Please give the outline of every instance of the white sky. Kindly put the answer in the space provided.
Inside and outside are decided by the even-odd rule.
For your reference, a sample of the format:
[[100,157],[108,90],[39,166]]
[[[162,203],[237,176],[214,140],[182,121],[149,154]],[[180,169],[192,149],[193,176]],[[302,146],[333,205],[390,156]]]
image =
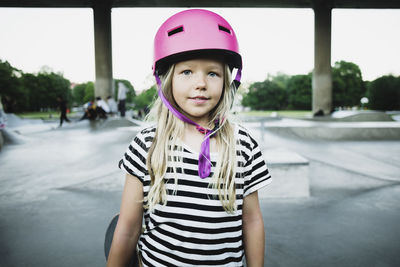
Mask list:
[[[54,9],[0,8],[0,59],[9,61],[12,65],[26,72],[37,73],[44,64],[57,72],[61,72],[72,82],[84,82],[95,79],[94,52],[93,15],[91,9]],[[305,74],[312,70],[314,59],[314,15],[312,9],[266,9],[256,8],[248,9],[231,8],[211,9],[226,18],[234,29],[238,37],[241,53],[244,61],[243,82],[263,81],[270,74],[281,72],[292,75],[297,74]],[[332,64],[339,60],[351,61],[359,65],[365,80],[371,80],[386,74],[400,75],[400,10],[334,9],[332,13]],[[154,83],[151,73],[153,39],[156,31],[163,21],[181,9],[161,8],[157,9],[129,8],[121,8],[112,10],[113,62],[113,77],[130,80],[136,90],[146,89]]]

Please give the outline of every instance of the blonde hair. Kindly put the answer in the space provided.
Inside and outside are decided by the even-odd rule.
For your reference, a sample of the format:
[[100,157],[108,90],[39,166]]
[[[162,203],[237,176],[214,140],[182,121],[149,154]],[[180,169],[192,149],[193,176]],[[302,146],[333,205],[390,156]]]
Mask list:
[[[176,164],[182,161],[181,155],[182,147],[177,145],[179,140],[183,137],[185,124],[182,120],[173,115],[171,111],[166,107],[158,97],[153,104],[150,112],[146,119],[147,121],[156,120],[156,132],[151,146],[149,150],[146,164],[151,178],[151,183],[150,190],[147,196],[147,204],[145,207],[152,211],[157,204],[167,204],[167,194],[164,177],[167,170],[167,161],[172,162],[174,174],[176,172]],[[235,187],[236,165],[236,141],[233,127],[230,117],[230,110],[236,89],[231,81],[231,71],[226,64],[224,70],[224,86],[220,101],[214,109],[209,113],[209,128],[213,128],[214,121],[219,120],[220,124],[215,135],[219,154],[217,162],[210,186],[218,191],[218,196],[225,211],[231,213],[236,212],[236,191]],[[182,112],[175,102],[172,95],[172,81],[175,65],[172,65],[166,73],[160,77],[163,92],[166,98],[174,108]],[[175,176],[175,184],[177,184],[177,176]]]

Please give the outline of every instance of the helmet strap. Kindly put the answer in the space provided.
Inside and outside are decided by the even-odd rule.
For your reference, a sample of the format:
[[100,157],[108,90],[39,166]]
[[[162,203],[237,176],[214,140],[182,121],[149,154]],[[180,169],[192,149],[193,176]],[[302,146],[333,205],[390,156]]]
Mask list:
[[237,70],[235,78],[232,83],[234,84],[235,94],[236,92],[239,87],[241,83],[241,81],[242,69],[237,69]]

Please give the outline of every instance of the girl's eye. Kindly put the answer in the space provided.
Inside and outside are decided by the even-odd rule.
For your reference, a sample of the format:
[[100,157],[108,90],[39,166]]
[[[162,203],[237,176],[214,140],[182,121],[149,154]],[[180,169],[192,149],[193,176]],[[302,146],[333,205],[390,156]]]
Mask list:
[[182,74],[187,75],[191,74],[192,72],[189,70],[184,70],[182,73]]
[[209,75],[211,77],[215,77],[220,76],[218,74],[214,72],[210,72]]

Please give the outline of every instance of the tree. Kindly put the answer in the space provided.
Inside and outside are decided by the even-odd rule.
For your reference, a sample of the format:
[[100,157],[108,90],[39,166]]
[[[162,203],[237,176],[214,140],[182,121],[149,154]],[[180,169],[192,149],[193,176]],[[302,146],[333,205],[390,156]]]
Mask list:
[[58,73],[50,72],[40,72],[36,75],[34,75],[29,73],[23,74],[22,78],[23,84],[28,93],[28,97],[29,101],[26,110],[35,111],[39,111],[45,109],[53,109],[58,107],[57,97],[61,96],[68,102],[72,97],[70,86],[70,81],[64,78],[62,74]]
[[23,72],[11,66],[9,62],[0,60],[0,93],[1,99],[5,112],[15,112],[24,110],[27,102],[27,95],[21,82],[19,78]]
[[364,96],[366,91],[361,72],[360,68],[355,64],[351,62],[341,61],[337,61],[334,65],[332,69],[332,89],[333,107],[354,106],[359,105],[360,99]]
[[83,97],[84,103],[86,103],[90,101],[94,101],[95,95],[94,88],[94,84],[93,82],[89,82],[87,83],[86,84],[84,98]]
[[29,73],[24,73],[21,78],[24,88],[26,88],[28,98],[26,110],[33,111],[39,111],[42,106],[42,104],[47,95],[46,92],[46,88],[40,84],[40,82],[37,76],[33,74]]
[[368,89],[367,94],[369,101],[368,107],[372,109],[381,110],[400,110],[400,77],[395,77],[392,75],[387,75],[378,78],[372,82],[368,83]]
[[83,83],[75,86],[72,91],[72,95],[73,101],[75,104],[80,106],[84,104],[85,93],[85,89],[87,85],[87,83]]
[[311,82],[312,78],[310,73],[309,75],[297,75],[291,76],[287,84],[288,100],[288,108],[290,109],[311,110],[312,100],[312,87]]
[[142,92],[137,96],[136,97],[134,101],[135,105],[135,109],[140,110],[142,110],[148,108],[151,104],[155,98],[157,91],[156,85],[153,85],[152,87]]
[[242,104],[249,107],[254,110],[280,110],[286,108],[287,104],[287,93],[285,89],[282,84],[273,80],[266,80],[263,82],[257,82],[250,85],[248,94],[243,97]]

